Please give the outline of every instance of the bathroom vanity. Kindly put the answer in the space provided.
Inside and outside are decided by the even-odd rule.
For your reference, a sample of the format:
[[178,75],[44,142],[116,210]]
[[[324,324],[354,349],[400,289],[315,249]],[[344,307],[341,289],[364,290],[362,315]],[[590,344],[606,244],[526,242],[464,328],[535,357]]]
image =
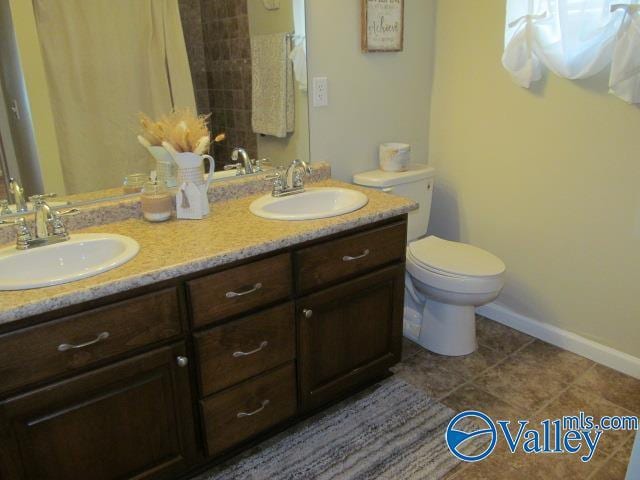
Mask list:
[[[172,242],[164,235],[160,243],[155,236],[167,229],[183,228],[184,223],[155,227],[136,219],[95,228],[129,234],[141,241],[141,257],[105,276],[40,291],[42,296],[35,300],[26,292],[2,292],[0,300],[17,302],[15,318],[0,317],[0,479],[61,479],[184,478],[388,375],[388,368],[400,360],[407,215],[411,202],[374,192],[369,206],[350,215],[312,222],[294,223],[270,222],[247,215],[237,219],[236,230],[253,230],[258,234],[250,239],[237,232],[238,244],[233,256],[216,245],[204,254],[194,246],[189,264],[176,257],[161,268],[148,263]],[[235,200],[222,215],[246,209],[246,200]],[[214,214],[205,228],[224,236],[216,227]],[[156,230],[145,243],[145,229]],[[280,230],[260,235],[261,228]],[[219,237],[220,245],[230,240]]]

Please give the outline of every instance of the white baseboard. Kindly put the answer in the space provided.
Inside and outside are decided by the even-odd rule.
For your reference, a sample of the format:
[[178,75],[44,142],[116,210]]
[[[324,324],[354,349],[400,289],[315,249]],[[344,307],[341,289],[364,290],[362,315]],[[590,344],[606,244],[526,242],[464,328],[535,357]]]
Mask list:
[[477,313],[490,319],[537,338],[541,340],[590,359],[596,362],[636,378],[640,379],[640,358],[627,354],[563,329],[517,313],[498,303],[492,303],[477,309]]

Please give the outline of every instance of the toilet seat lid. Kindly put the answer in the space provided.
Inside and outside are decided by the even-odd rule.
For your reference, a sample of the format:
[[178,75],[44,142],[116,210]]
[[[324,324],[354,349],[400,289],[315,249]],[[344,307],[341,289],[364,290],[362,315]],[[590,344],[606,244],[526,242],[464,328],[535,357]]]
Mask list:
[[486,251],[472,245],[444,240],[434,236],[429,237],[413,242],[409,246],[409,250],[414,260],[431,270],[438,271],[451,275],[482,277],[495,276],[504,273],[506,266],[498,257]]

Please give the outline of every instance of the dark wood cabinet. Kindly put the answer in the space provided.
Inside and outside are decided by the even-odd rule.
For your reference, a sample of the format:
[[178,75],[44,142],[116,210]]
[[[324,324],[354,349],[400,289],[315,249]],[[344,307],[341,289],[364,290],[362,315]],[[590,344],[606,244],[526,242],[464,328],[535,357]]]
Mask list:
[[0,334],[0,480],[108,480],[181,478],[302,417],[321,406],[337,400],[388,375],[388,368],[400,360],[404,280],[406,215],[288,248],[270,254],[80,305],[26,320]]
[[328,402],[357,387],[375,378],[379,378],[400,358],[404,281],[404,264],[396,265],[302,298],[297,302],[297,313],[299,333],[299,369],[300,391],[303,409],[308,410]]
[[0,402],[0,416],[2,436],[1,479],[57,480],[95,480],[164,478],[183,470],[195,459],[196,449],[188,369],[178,366],[177,357],[185,354],[184,346],[178,345],[164,348]]

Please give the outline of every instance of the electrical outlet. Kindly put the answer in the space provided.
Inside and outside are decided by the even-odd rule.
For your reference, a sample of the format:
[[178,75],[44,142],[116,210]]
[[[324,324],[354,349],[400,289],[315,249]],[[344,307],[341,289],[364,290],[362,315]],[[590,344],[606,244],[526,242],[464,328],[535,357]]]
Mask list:
[[329,106],[328,81],[327,77],[313,77],[313,106],[318,107]]

